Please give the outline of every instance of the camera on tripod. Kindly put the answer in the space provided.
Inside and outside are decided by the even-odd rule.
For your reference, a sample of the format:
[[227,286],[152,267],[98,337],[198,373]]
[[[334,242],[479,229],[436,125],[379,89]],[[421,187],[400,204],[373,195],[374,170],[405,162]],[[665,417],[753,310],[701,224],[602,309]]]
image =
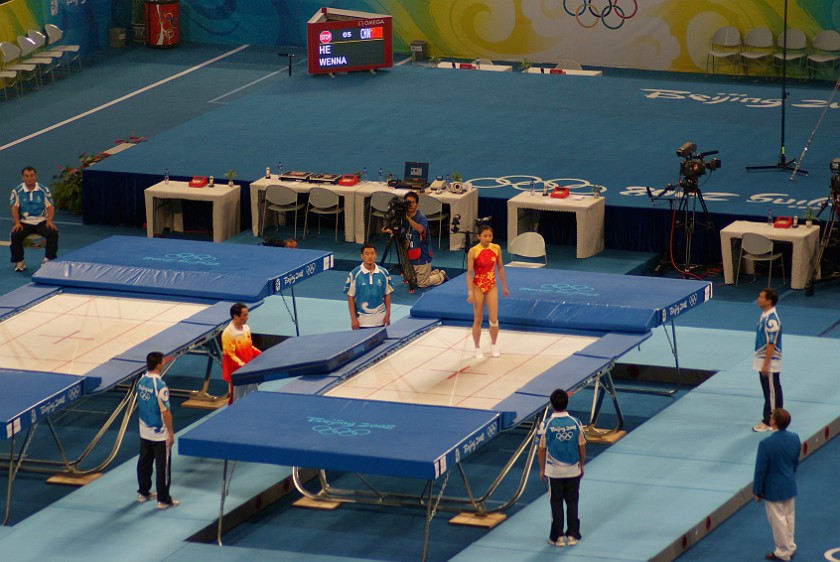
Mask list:
[[408,212],[409,203],[405,198],[398,196],[394,196],[389,202],[384,217],[385,227],[394,231],[395,233],[401,230]]
[[706,173],[706,170],[713,171],[721,168],[721,160],[717,158],[713,158],[706,162],[705,157],[718,154],[718,150],[700,153],[695,155],[697,148],[696,144],[690,141],[685,143],[676,149],[676,155],[684,159],[680,165],[680,174],[682,177],[681,186],[685,189],[697,189],[697,179]]
[[830,182],[830,186],[831,192],[835,198],[836,197],[840,196],[840,158],[835,158],[830,161],[830,168],[832,175]]

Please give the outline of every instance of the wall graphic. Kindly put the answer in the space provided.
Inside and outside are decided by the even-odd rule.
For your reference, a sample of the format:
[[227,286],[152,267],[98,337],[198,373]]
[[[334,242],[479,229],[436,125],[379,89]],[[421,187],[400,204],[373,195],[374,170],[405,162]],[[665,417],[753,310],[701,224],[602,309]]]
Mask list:
[[[704,70],[709,41],[716,28],[732,24],[744,33],[753,27],[766,26],[776,34],[782,30],[783,0],[568,0],[180,0],[182,40],[214,43],[304,46],[306,21],[322,6],[389,14],[393,16],[395,52],[408,54],[412,40],[427,40],[432,56],[465,58],[486,57],[496,60],[546,62],[568,59],[595,66],[698,72]],[[120,23],[128,0],[13,0],[0,5],[0,39],[6,40],[29,28],[52,22],[65,29],[71,42],[82,44],[87,51],[107,47],[107,29]],[[789,27],[801,28],[810,39],[823,29],[840,29],[840,2],[833,0],[789,0]]]

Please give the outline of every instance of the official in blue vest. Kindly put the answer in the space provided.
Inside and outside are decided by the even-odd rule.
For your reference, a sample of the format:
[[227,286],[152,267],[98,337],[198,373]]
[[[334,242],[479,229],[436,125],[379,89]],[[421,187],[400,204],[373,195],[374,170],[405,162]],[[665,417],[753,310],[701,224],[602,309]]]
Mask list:
[[796,551],[797,546],[794,541],[795,515],[795,498],[797,491],[795,477],[799,462],[801,444],[798,434],[786,430],[792,420],[789,412],[782,408],[776,408],[769,419],[774,433],[759,443],[757,455],[753,488],[755,501],[764,501],[768,520],[772,531],[775,549],[765,555],[765,559],[789,561]]
[[45,257],[42,263],[55,259],[57,255],[59,234],[57,226],[53,222],[55,209],[49,188],[38,183],[36,169],[28,165],[21,172],[23,182],[12,190],[10,198],[10,211],[13,224],[10,234],[11,261],[15,271],[23,271],[27,268],[24,259],[24,241],[30,234],[38,234],[46,239]]

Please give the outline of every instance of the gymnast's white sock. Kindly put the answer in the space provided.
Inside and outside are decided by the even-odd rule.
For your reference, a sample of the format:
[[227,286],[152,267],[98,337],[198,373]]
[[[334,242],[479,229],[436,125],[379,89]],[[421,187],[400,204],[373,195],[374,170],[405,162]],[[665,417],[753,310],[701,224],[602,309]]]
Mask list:
[[482,359],[485,357],[480,347],[476,347],[475,350],[475,358],[478,359]]
[[492,343],[491,347],[491,351],[492,357],[500,357],[500,352],[497,345]]

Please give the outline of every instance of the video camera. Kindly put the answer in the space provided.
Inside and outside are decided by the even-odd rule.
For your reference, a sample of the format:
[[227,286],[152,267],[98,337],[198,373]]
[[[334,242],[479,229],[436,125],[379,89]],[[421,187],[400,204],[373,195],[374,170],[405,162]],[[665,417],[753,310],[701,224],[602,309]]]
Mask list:
[[686,190],[693,190],[697,189],[697,179],[706,173],[706,170],[713,171],[721,168],[721,160],[715,157],[707,162],[704,158],[719,153],[717,150],[699,153],[695,155],[697,148],[696,144],[690,141],[685,143],[676,149],[676,155],[684,159],[680,165],[680,174],[682,178],[679,185]]
[[830,161],[830,168],[832,175],[830,182],[830,187],[832,194],[836,197],[840,196],[840,158],[835,158]]
[[[480,228],[485,225],[491,225],[493,218],[492,216],[487,216],[474,219],[473,231],[466,231],[466,234],[477,233]],[[461,214],[455,214],[451,220],[451,232],[456,234],[460,232]]]
[[409,205],[408,201],[404,197],[398,196],[394,196],[389,202],[384,217],[385,227],[390,229],[396,232],[400,230],[404,223],[405,218],[406,218]]

